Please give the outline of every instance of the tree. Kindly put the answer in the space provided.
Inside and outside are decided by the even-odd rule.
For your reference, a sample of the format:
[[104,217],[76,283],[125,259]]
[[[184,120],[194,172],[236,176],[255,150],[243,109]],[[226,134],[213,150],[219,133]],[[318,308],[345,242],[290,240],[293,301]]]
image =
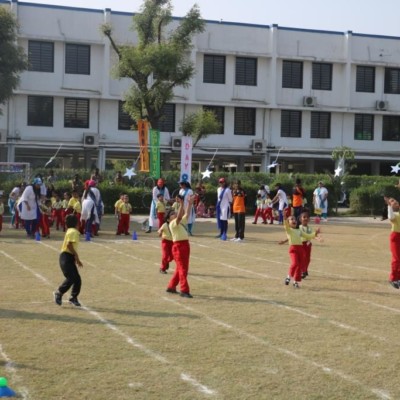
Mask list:
[[181,20],[176,29],[167,32],[166,29],[172,19],[171,8],[171,0],[145,0],[139,13],[133,17],[133,28],[137,33],[139,42],[135,45],[117,45],[112,36],[112,27],[109,23],[101,26],[103,34],[109,38],[112,47],[118,55],[118,61],[113,74],[118,78],[131,78],[134,83],[126,95],[124,108],[135,119],[147,119],[153,128],[157,128],[162,112],[163,106],[173,98],[173,89],[178,86],[187,87],[194,72],[194,66],[189,57],[192,46],[192,37],[204,30],[204,22],[201,18],[199,8],[195,4]]
[[[22,48],[16,44],[17,38],[17,22],[15,18],[8,10],[3,7],[0,7],[0,105],[3,105],[12,95],[14,89],[19,85],[19,73],[23,71],[27,68],[27,63],[26,56]],[[2,110],[0,108],[0,115],[2,114]]]
[[213,111],[205,110],[201,110],[201,111],[187,115],[181,122],[180,129],[184,136],[192,136],[194,140],[192,148],[194,148],[199,141],[203,138],[207,137],[209,134],[216,133],[221,129],[221,125]]

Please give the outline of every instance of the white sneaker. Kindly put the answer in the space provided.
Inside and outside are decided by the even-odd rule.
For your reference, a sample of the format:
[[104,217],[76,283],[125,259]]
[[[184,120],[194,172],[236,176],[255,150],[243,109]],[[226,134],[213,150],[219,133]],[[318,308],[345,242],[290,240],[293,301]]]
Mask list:
[[239,242],[243,241],[243,239],[239,238],[238,238],[234,241]]
[[230,241],[236,241],[238,239],[234,237],[235,238],[231,238]]

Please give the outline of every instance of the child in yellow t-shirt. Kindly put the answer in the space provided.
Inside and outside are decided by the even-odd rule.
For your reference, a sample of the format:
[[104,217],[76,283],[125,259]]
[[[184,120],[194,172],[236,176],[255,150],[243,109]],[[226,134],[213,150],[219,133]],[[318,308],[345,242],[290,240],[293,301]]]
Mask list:
[[116,234],[119,235],[123,234],[127,235],[131,234],[129,233],[130,215],[132,211],[132,207],[130,203],[129,204],[129,199],[128,195],[125,194],[123,198],[123,202],[119,204],[118,209],[119,222]]
[[155,205],[158,221],[158,226],[160,227],[163,225],[165,216],[166,208],[166,204],[164,200],[164,196],[162,194],[158,194],[157,197],[156,207]]
[[158,230],[158,235],[162,238],[161,242],[162,254],[162,258],[160,270],[160,273],[166,274],[169,267],[169,263],[173,260],[172,249],[173,242],[172,235],[171,231],[169,227],[170,218],[177,213],[173,210],[169,210],[165,217],[165,221]]

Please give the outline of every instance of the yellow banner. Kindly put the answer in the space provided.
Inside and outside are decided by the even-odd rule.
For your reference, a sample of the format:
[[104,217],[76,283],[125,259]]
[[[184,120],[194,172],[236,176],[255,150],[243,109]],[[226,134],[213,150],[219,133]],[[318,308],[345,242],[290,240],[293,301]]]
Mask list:
[[150,167],[148,147],[148,133],[149,125],[147,120],[139,120],[137,121],[138,127],[139,142],[140,150],[140,171],[148,172]]

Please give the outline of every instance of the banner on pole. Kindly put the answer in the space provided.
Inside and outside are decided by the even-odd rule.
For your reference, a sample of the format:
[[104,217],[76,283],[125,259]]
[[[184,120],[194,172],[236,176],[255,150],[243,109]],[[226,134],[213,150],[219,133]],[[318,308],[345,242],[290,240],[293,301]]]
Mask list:
[[160,178],[161,174],[160,163],[160,130],[150,129],[150,135],[149,133],[150,139],[150,176],[155,179]]
[[138,120],[137,124],[138,124],[139,145],[140,149],[140,171],[148,172],[149,170],[149,163],[148,140],[148,121],[146,120]]
[[182,136],[181,155],[181,168],[180,181],[186,181],[190,183],[191,179],[192,156],[192,137],[188,136]]

